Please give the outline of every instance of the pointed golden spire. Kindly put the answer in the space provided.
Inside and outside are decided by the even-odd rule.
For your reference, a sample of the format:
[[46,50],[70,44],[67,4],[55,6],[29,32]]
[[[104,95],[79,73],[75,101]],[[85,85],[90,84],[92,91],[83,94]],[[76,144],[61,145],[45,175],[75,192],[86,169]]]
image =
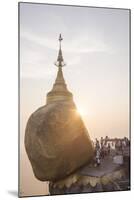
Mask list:
[[56,60],[55,64],[57,67],[61,67],[65,66],[64,60],[62,54],[61,46],[61,42],[63,39],[60,33],[59,38],[59,49],[57,61]]
[[60,33],[59,38],[59,49],[58,56],[57,60],[55,64],[58,67],[58,71],[56,79],[52,89],[47,95],[47,103],[49,103],[57,101],[69,100],[73,100],[72,93],[68,91],[67,87],[65,83],[64,77],[63,76],[62,67],[65,66],[64,60],[62,54],[61,46],[61,42],[63,39]]

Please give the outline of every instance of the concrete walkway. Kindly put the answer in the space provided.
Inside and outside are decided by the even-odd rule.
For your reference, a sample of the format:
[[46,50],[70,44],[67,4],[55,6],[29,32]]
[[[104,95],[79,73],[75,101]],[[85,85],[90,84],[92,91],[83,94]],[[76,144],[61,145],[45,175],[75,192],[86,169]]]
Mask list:
[[78,173],[82,175],[89,176],[94,176],[99,177],[105,175],[114,171],[119,168],[120,168],[121,165],[113,163],[113,158],[110,156],[107,157],[102,160],[101,161],[101,162],[100,166],[94,167],[95,166],[90,166],[90,164],[87,165],[80,170],[79,171]]

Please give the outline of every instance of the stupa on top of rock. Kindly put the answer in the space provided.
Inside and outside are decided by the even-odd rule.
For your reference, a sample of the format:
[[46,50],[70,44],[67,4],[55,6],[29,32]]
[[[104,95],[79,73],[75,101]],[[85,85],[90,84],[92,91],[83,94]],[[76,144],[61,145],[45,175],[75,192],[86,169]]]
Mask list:
[[36,178],[42,181],[56,181],[61,179],[69,175],[87,163],[92,159],[94,150],[87,130],[81,117],[78,113],[74,102],[72,93],[68,91],[67,86],[64,79],[62,69],[65,64],[64,61],[61,48],[61,44],[62,38],[60,33],[59,42],[59,49],[58,56],[57,60],[55,64],[58,68],[58,71],[56,79],[52,89],[47,95],[47,100],[45,105],[35,111],[30,117],[27,123],[25,133],[25,146],[27,154],[32,166],[34,174]]
[[64,79],[62,69],[65,65],[64,60],[62,54],[61,46],[61,42],[63,39],[60,33],[59,40],[59,49],[57,61],[56,60],[55,64],[58,68],[58,71],[56,79],[52,89],[47,95],[47,103],[49,103],[57,101],[69,100],[73,101],[73,97],[72,93],[68,91],[67,86]]

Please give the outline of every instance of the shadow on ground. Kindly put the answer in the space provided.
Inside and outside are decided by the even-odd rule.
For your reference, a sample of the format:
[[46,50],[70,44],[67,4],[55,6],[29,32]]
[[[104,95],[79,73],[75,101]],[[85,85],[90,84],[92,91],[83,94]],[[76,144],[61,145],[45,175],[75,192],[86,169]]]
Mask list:
[[18,197],[18,191],[14,190],[9,190],[8,193],[13,196]]

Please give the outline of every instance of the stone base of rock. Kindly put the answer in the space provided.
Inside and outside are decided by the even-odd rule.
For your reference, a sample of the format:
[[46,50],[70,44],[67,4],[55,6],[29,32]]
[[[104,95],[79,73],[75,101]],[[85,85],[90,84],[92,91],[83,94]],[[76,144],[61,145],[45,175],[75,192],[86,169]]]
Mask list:
[[67,178],[56,182],[50,182],[49,185],[49,189],[50,195],[54,195],[71,194],[87,193],[100,192],[120,191],[130,190],[130,182],[125,172],[124,168],[120,168],[122,169],[118,169],[112,172],[99,177],[93,176],[87,176],[81,175],[78,173],[76,173],[70,176],[66,177]]

